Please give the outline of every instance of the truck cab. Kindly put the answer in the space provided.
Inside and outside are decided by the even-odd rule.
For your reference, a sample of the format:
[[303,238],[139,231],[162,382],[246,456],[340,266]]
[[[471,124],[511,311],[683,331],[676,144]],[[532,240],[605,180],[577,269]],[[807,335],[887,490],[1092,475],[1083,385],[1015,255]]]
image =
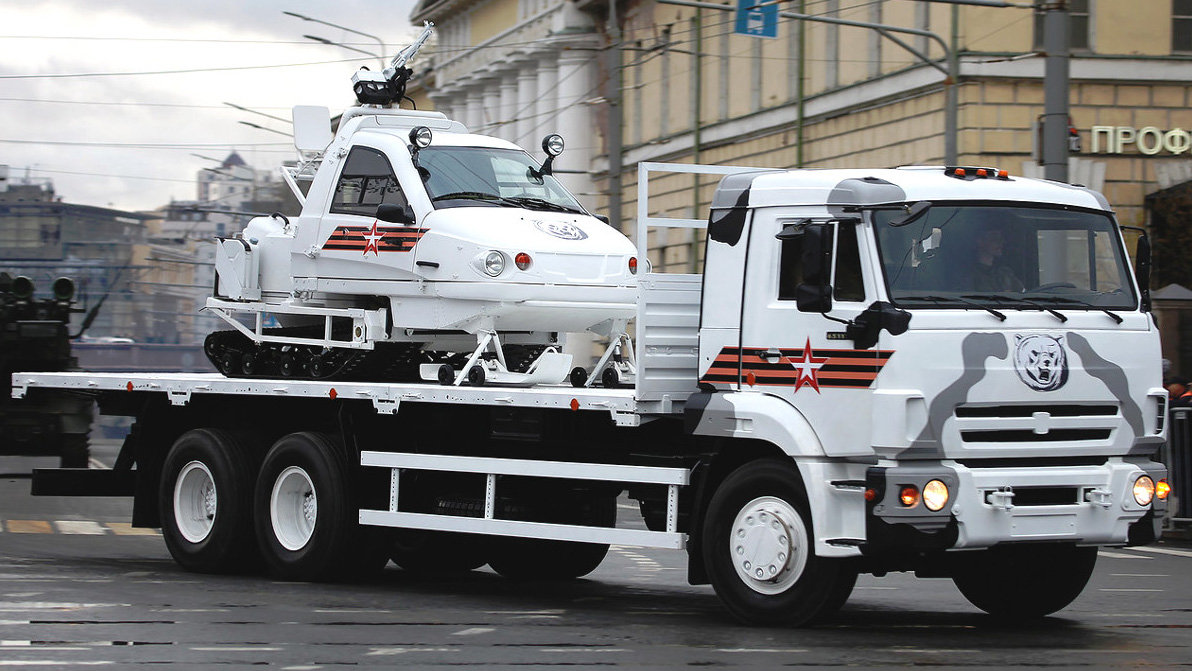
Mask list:
[[960,568],[958,549],[1057,549],[1057,563],[1088,567],[1093,545],[1153,542],[1167,503],[1154,493],[1168,472],[1156,459],[1165,438],[1166,393],[1161,384],[1159,336],[1149,311],[1146,284],[1131,273],[1124,238],[1104,197],[1081,187],[1009,176],[995,169],[915,167],[886,170],[754,171],[725,176],[715,194],[709,224],[699,344],[700,392],[686,403],[692,434],[767,443],[794,458],[805,483],[832,483],[807,488],[817,555],[866,561],[877,573],[899,566],[951,575],[973,603],[998,610],[1000,582],[987,568]]

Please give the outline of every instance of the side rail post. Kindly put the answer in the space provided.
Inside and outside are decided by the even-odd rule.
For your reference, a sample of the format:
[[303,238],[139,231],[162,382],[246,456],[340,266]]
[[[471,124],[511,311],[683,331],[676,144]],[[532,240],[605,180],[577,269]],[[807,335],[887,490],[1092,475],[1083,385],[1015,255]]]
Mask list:
[[1170,425],[1168,432],[1168,441],[1165,451],[1176,506],[1169,506],[1169,522],[1173,524],[1186,525],[1192,524],[1192,407],[1174,407],[1169,410]]

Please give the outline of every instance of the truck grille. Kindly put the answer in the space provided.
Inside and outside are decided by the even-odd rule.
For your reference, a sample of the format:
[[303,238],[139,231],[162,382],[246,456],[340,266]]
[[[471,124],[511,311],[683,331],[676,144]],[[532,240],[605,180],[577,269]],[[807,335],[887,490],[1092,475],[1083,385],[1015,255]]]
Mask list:
[[1084,443],[1109,441],[1120,422],[1120,416],[1116,405],[1104,404],[1082,404],[1040,405],[962,406],[955,410],[956,426],[962,441],[967,444],[982,443],[988,444],[1023,443]]

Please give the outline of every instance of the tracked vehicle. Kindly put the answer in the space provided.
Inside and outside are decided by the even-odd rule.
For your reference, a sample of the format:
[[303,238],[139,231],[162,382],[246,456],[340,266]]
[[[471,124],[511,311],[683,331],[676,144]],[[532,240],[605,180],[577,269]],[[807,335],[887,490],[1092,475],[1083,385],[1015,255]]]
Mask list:
[[[360,105],[344,112],[333,135],[326,108],[298,107],[294,112],[298,164],[283,173],[303,208],[294,220],[278,214],[253,219],[239,235],[218,240],[216,290],[205,306],[234,328],[208,336],[204,350],[221,372],[227,376],[373,380],[434,380],[453,385],[561,383],[569,374],[576,385],[631,383],[634,370],[626,326],[635,312],[636,249],[626,237],[592,214],[552,175],[552,162],[563,150],[563,138],[552,134],[542,141],[547,157],[541,164],[512,142],[473,133],[442,114],[400,108],[410,71],[405,65],[431,33],[430,23],[417,42],[401,52],[383,73],[358,72],[352,81]],[[572,354],[562,352],[566,333],[585,331],[607,337],[611,344],[595,371],[572,370]]]

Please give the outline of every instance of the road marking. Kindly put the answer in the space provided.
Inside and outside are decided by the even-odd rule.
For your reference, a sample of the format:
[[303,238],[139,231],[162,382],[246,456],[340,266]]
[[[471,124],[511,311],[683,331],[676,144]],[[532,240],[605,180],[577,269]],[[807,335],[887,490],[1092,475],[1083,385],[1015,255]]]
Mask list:
[[1164,554],[1192,558],[1192,551],[1175,549],[1162,547],[1140,547],[1132,547],[1131,550],[1151,553]]
[[281,651],[284,649],[280,647],[248,646],[211,646],[209,647],[194,647],[188,648],[192,651],[209,652],[246,652],[269,651]]
[[715,651],[725,653],[807,653],[810,649],[784,648],[719,648]]
[[380,656],[399,655],[411,652],[459,652],[460,648],[374,648],[369,652],[365,656]]
[[115,665],[115,661],[65,661],[43,660],[0,660],[0,666],[41,666],[54,667],[77,666],[90,666]]
[[471,628],[455,632],[451,635],[460,636],[468,636],[489,633],[495,631],[495,628],[481,627],[474,628]]
[[595,653],[613,653],[630,652],[630,650],[622,648],[573,647],[567,647],[563,648],[535,648],[536,652],[553,653],[570,653],[574,652]]
[[1110,576],[1117,577],[1129,577],[1152,578],[1167,578],[1172,576],[1163,574],[1141,574],[1119,573],[1115,573]]
[[1099,591],[1112,592],[1162,592],[1165,590],[1159,589],[1131,588],[1100,588]]
[[105,525],[113,533],[117,535],[144,536],[161,536],[160,531],[154,529],[144,528],[133,528],[130,523],[116,522],[110,522]]
[[106,529],[96,522],[87,520],[64,520],[53,523],[59,533],[71,535],[103,535],[107,533]]
[[1122,553],[1102,549],[1098,551],[1099,556],[1110,558],[1121,559],[1150,560],[1154,558],[1144,556]]
[[53,533],[52,525],[48,521],[34,520],[8,520],[6,524],[8,533]]

